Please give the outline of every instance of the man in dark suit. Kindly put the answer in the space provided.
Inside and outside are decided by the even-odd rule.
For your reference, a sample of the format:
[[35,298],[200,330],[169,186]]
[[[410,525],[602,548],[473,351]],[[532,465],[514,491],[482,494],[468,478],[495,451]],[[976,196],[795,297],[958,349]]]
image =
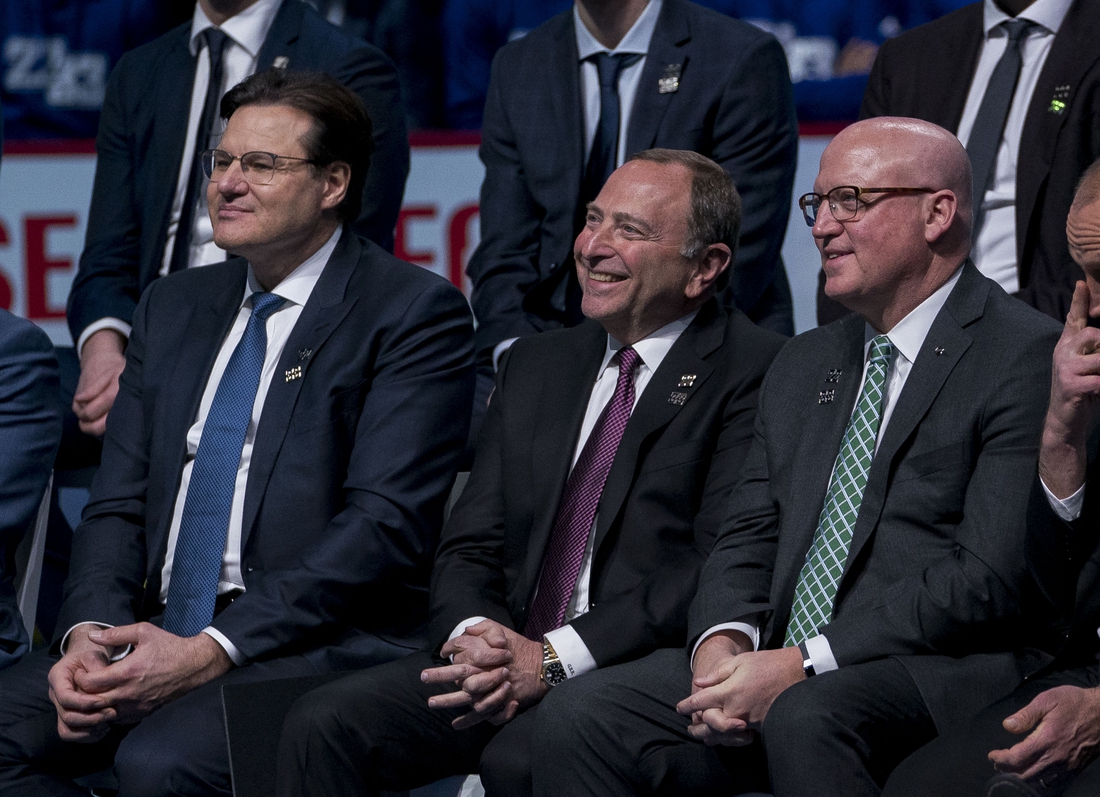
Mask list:
[[971,177],[966,152],[948,131],[915,119],[861,121],[839,134],[824,151],[813,192],[800,199],[820,250],[829,294],[855,311],[841,322],[798,336],[778,356],[761,390],[756,436],[689,614],[689,649],[661,651],[638,662],[603,671],[551,694],[536,723],[535,795],[689,794],[762,789],[765,758],[774,795],[876,795],[893,765],[926,740],[996,696],[1006,694],[1043,661],[1020,609],[1032,588],[1024,573],[1025,510],[1045,406],[1049,354],[1057,337],[1057,324],[1011,298],[968,263]]
[[[987,162],[988,179],[978,190],[983,193],[984,219],[975,235],[973,259],[981,270],[1032,306],[1061,321],[1066,316],[1075,281],[1083,276],[1067,251],[1064,224],[1079,176],[1100,154],[1100,128],[1094,123],[1100,107],[1100,17],[1089,0],[987,0],[968,6],[885,42],[878,54],[863,101],[861,117],[908,116],[928,120],[960,135],[975,161]],[[1015,82],[1006,79],[1008,107],[997,114],[983,114],[982,105],[995,83],[994,74],[1011,48],[1006,40],[1011,23],[1026,20],[1030,25],[1022,30]],[[819,300],[819,323],[834,319],[842,309]],[[978,143],[978,129],[989,128],[992,137],[985,148]]]
[[5,794],[81,794],[69,778],[113,764],[122,794],[231,794],[221,695],[222,685],[362,666],[403,656],[421,644],[434,535],[467,431],[473,378],[471,318],[463,296],[445,281],[398,260],[350,231],[369,164],[369,128],[359,99],[332,78],[267,70],[236,86],[221,103],[228,124],[219,148],[202,155],[215,240],[242,257],[153,282],[138,307],[121,384],[90,501],[74,537],[73,563],[58,624],[62,657],[45,650],[4,672],[0,690],[0,790]]
[[494,60],[484,118],[480,156],[487,169],[481,192],[481,241],[468,266],[477,330],[478,363],[485,369],[515,337],[579,324],[581,294],[573,269],[571,246],[583,223],[586,204],[595,197],[606,176],[633,153],[653,147],[694,150],[717,161],[732,178],[742,198],[744,211],[736,263],[729,285],[718,294],[724,308],[737,307],[766,328],[793,335],[792,306],[780,252],[787,221],[796,157],[797,131],[791,85],[782,49],[776,40],[753,26],[683,0],[633,0],[619,4],[577,0],[576,9],[558,16],[501,49]]
[[97,166],[84,249],[70,295],[67,317],[81,367],[73,408],[84,432],[101,436],[117,390],[132,318],[141,293],[156,277],[185,267],[224,260],[227,255],[212,241],[201,190],[203,184],[196,153],[216,145],[222,128],[213,111],[222,92],[249,75],[273,66],[328,72],[362,98],[370,121],[376,153],[364,189],[360,214],[352,225],[355,232],[390,250],[410,159],[403,112],[395,69],[381,51],[340,31],[299,0],[198,0],[193,21],[124,56],[110,76],[97,141]]
[[641,153],[614,173],[592,205],[574,247],[585,312],[593,322],[517,342],[502,364],[470,479],[443,533],[432,581],[432,650],[348,677],[302,697],[285,722],[279,760],[279,794],[375,794],[380,789],[404,789],[458,773],[480,772],[488,794],[515,796],[531,791],[532,730],[540,701],[556,683],[589,677],[590,672],[684,640],[687,605],[749,442],[760,379],[783,340],[715,302],[716,286],[731,263],[739,215],[736,193],[721,167],[696,153],[656,150]]
[[1067,609],[1051,628],[1060,649],[1054,662],[1003,700],[986,709],[954,733],[942,737],[904,761],[886,786],[887,795],[931,795],[983,797],[994,784],[1001,797],[1051,797],[1055,795],[1086,797],[1100,793],[1100,767],[1093,762],[1100,747],[1100,636],[1100,534],[1100,501],[1095,487],[1100,476],[1100,463],[1097,459],[1097,398],[1100,394],[1100,330],[1089,323],[1100,316],[1100,166],[1100,162],[1087,169],[1067,220],[1068,247],[1087,279],[1077,284],[1063,334],[1055,350],[1050,404],[1045,421],[1030,519],[1039,548],[1029,553],[1029,560],[1061,559],[1073,572],[1063,580],[1060,601]]
[[58,369],[52,346],[46,334],[31,323],[0,309],[0,451],[5,452],[0,458],[0,669],[15,663],[29,650],[30,644],[18,606],[13,580],[16,574],[13,565],[15,549],[33,523],[50,475],[61,431],[61,418],[57,399]]

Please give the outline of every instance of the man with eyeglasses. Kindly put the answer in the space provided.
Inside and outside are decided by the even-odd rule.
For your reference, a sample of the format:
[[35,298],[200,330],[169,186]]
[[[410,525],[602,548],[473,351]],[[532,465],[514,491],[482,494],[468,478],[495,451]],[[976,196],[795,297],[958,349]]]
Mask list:
[[139,302],[117,401],[109,419],[101,467],[73,544],[73,560],[55,648],[29,656],[0,681],[0,794],[85,794],[71,778],[113,765],[122,795],[231,795],[222,685],[368,666],[406,655],[421,644],[434,539],[468,429],[473,379],[472,319],[464,297],[443,279],[396,259],[352,231],[371,154],[370,127],[359,99],[329,76],[269,70],[238,84],[220,105],[228,124],[218,149],[202,155],[214,241],[240,257],[158,279]]
[[1027,514],[1058,324],[1012,298],[970,265],[971,177],[966,152],[950,132],[918,120],[888,118],[857,123],[839,134],[824,152],[813,191],[799,200],[821,254],[828,293],[855,313],[793,339],[778,355],[762,387],[754,440],[689,614],[688,648],[665,651],[564,684],[544,699],[534,794],[601,795],[737,793],[755,788],[765,767],[775,797],[876,795],[893,767],[908,753],[1011,689],[1049,657],[1037,647],[1035,584],[1051,574],[1026,572]]

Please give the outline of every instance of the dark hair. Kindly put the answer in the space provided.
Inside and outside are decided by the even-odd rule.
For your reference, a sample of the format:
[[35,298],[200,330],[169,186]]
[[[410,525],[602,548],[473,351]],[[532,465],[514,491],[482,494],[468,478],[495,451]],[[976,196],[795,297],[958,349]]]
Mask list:
[[321,166],[340,161],[347,163],[351,171],[347,193],[337,211],[342,221],[354,221],[359,215],[364,187],[373,149],[372,124],[359,97],[328,74],[317,72],[295,72],[272,67],[249,77],[229,90],[222,98],[220,108],[221,116],[228,120],[237,109],[246,106],[287,106],[308,114],[313,120],[313,126],[302,144],[309,158]]
[[733,269],[742,215],[741,199],[732,180],[722,167],[709,158],[693,151],[655,148],[637,153],[629,159],[664,164],[680,164],[692,174],[688,234],[680,253],[686,258],[694,258],[707,247],[716,243],[726,244],[731,252],[731,265],[719,278],[716,284],[718,290],[725,289]]

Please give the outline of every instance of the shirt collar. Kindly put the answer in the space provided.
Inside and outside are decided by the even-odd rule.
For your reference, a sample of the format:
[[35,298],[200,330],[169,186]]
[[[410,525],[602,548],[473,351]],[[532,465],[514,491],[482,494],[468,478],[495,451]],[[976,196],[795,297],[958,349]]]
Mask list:
[[[650,372],[655,372],[672,346],[683,332],[691,323],[698,313],[697,309],[657,330],[641,340],[634,343],[632,347],[638,354],[642,362],[649,368]],[[604,358],[600,371],[601,376],[611,359],[624,345],[609,334]]]
[[575,5],[573,10],[574,26],[579,57],[581,62],[600,52],[620,53],[647,54],[664,0],[651,0],[615,49],[609,51],[604,45],[600,44],[584,24]]
[[[902,356],[911,363],[915,361],[932,325],[961,276],[963,266],[960,266],[949,280],[903,318],[887,333],[887,337]],[[870,324],[865,324],[865,342],[869,343],[871,339],[879,334]]]
[[[224,32],[253,58],[257,57],[273,21],[279,6],[283,0],[257,0],[254,4],[227,20],[219,29]],[[189,44],[191,54],[196,57],[200,50],[199,33],[215,26],[202,10],[201,4],[196,3],[191,29]]]
[[[270,292],[275,294],[296,305],[305,305],[321,273],[327,264],[342,234],[342,226],[337,229],[326,243],[316,252],[296,268],[274,288]],[[263,292],[264,288],[259,284],[249,264],[245,295],[242,300],[242,306],[254,292]]]
[[[1060,27],[1074,0],[1036,0],[1031,5],[1019,14],[1016,18],[1029,20],[1040,25],[1052,34],[1057,34]],[[992,30],[1002,23],[1013,18],[999,8],[993,0],[984,0],[983,13],[983,25],[985,38],[988,39]]]

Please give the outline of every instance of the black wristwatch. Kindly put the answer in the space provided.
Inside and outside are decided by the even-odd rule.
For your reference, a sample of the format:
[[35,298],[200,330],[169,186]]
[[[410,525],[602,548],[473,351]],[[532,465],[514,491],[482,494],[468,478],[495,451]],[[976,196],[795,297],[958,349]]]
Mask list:
[[564,667],[549,641],[544,638],[543,645],[543,662],[540,677],[549,687],[553,687],[565,681],[567,677]]
[[813,677],[816,673],[812,660],[808,652],[805,642],[799,642],[797,646],[803,658],[803,672],[807,678]]

